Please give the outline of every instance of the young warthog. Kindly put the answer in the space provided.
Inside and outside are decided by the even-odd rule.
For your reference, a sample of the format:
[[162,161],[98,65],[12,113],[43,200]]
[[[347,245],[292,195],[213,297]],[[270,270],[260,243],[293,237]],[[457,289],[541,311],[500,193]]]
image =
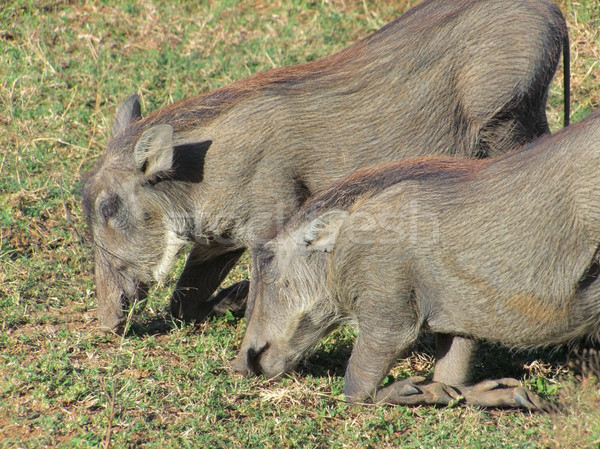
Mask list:
[[[584,337],[600,337],[600,178],[600,112],[582,122],[530,144],[516,152],[491,160],[461,160],[430,157],[387,164],[355,173],[308,202],[277,236],[253,252],[258,273],[252,280],[248,327],[234,368],[245,374],[261,372],[271,378],[293,369],[324,335],[343,322],[354,322],[359,331],[346,372],[344,393],[352,401],[372,400],[403,404],[426,403],[446,404],[461,394],[471,403],[487,406],[519,406],[535,409],[544,407],[543,401],[511,379],[490,380],[467,388],[471,362],[470,339],[485,339],[519,349],[561,344]],[[423,379],[405,379],[376,391],[391,367],[425,328],[437,333],[437,360],[433,383],[419,385]]]
[[[94,242],[100,325],[113,329],[124,320],[124,303],[144,293],[146,285],[159,280],[169,269],[178,250],[187,244],[194,245],[173,297],[170,311],[182,319],[201,318],[211,311],[216,300],[207,301],[245,249],[267,228],[286,222],[307,197],[358,168],[416,155],[441,154],[463,157],[482,157],[499,154],[548,132],[544,107],[549,85],[563,49],[567,61],[568,40],[565,22],[559,9],[551,1],[527,0],[428,0],[380,30],[333,56],[306,64],[267,71],[218,90],[165,107],[142,119],[137,96],[132,96],[118,109],[107,151],[88,176],[83,190],[83,202]],[[244,288],[236,292],[245,297]]]

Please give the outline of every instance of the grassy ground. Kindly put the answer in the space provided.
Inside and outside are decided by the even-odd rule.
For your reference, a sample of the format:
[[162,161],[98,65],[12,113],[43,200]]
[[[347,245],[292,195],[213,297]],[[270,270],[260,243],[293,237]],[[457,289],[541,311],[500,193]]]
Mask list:
[[[277,383],[237,377],[229,368],[246,324],[228,316],[197,326],[165,322],[167,299],[177,272],[164,287],[152,290],[145,308],[126,336],[98,333],[91,256],[78,198],[79,180],[103,150],[116,106],[133,91],[141,94],[143,111],[153,110],[182,97],[219,87],[258,71],[326,56],[385,24],[417,1],[329,0],[169,2],[130,0],[76,2],[69,0],[17,0],[0,8],[0,447],[300,447],[313,448],[414,447],[596,447],[600,442],[600,401],[597,360],[589,352],[513,353],[494,347],[482,348],[478,376],[514,375],[537,392],[563,404],[565,412],[555,416],[462,407],[439,409],[348,405],[341,400],[344,366],[351,348],[352,332],[344,328],[329,338],[297,374]],[[573,120],[578,121],[600,105],[600,9],[596,0],[561,1],[571,33]],[[427,341],[394,369],[393,376],[431,375],[432,361]],[[553,131],[560,127],[562,82],[559,74],[551,90],[548,113]],[[247,277],[247,259],[228,278],[229,283]]]

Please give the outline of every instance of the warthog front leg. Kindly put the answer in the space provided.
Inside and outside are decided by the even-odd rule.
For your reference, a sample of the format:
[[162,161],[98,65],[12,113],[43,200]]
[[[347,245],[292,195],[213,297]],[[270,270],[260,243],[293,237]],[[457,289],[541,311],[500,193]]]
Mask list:
[[516,379],[506,378],[495,380],[486,380],[472,386],[453,387],[441,382],[432,382],[423,384],[425,377],[412,377],[396,382],[378,391],[374,401],[383,403],[405,405],[425,405],[429,404],[448,405],[454,401],[485,407],[504,408],[522,408],[534,411],[549,412],[555,407],[534,393],[522,387]]
[[495,380],[486,380],[472,386],[466,387],[460,387],[460,392],[468,404],[476,405],[486,407],[500,407],[523,408],[535,411],[550,412],[555,408],[549,403],[536,394],[525,388],[521,387],[518,380],[510,378],[504,378]]
[[389,313],[390,307],[386,302],[388,295],[369,298],[362,302],[362,307],[358,314],[358,335],[346,370],[345,377],[344,393],[347,399],[353,402],[372,400],[377,401],[378,397],[376,392],[382,381],[398,358],[405,353],[418,337],[420,329],[415,323],[415,312],[407,304],[411,289],[407,286],[403,286],[405,290],[398,290],[393,296],[399,303],[392,306],[399,313]]
[[426,378],[418,376],[397,381],[390,385],[377,391],[375,402],[405,405],[448,405],[461,399],[461,393],[458,388],[452,385],[462,385],[468,382],[472,360],[477,344],[472,340],[461,337],[444,334],[436,334],[436,356],[437,360],[434,373],[433,382],[425,383]]
[[391,345],[384,343],[378,348],[371,344],[369,350],[363,351],[360,347],[366,347],[367,343],[360,342],[360,332],[346,372],[345,383],[345,394],[348,399],[353,402],[371,399],[375,402],[406,405],[423,405],[430,404],[447,405],[460,398],[461,394],[457,389],[441,382],[432,382],[422,385],[426,378],[418,376],[397,381],[388,386],[376,391],[382,379],[386,375],[398,354],[389,350]]
[[420,376],[417,376],[398,381],[378,391],[375,398],[376,402],[392,404],[411,405],[423,405],[430,404],[447,405],[460,398],[460,392],[455,388],[440,382],[434,382],[422,384],[426,379]]
[[207,249],[203,247],[195,247],[188,257],[186,264],[177,285],[171,301],[171,312],[174,317],[188,321],[200,321],[214,314],[222,313],[226,310],[238,311],[244,309],[248,288],[247,282],[237,284],[223,291],[211,298],[212,295],[239,259],[243,253],[245,249],[238,249],[222,254],[207,258]]

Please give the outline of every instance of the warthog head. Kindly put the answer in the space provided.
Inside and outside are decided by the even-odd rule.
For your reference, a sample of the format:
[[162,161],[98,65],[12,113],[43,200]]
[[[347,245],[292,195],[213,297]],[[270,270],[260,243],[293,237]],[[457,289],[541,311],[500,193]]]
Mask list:
[[125,321],[125,309],[132,300],[143,298],[149,285],[160,280],[170,267],[175,255],[185,242],[175,229],[175,220],[170,220],[163,206],[167,200],[165,189],[158,188],[160,181],[173,166],[172,126],[164,124],[156,125],[138,133],[124,132],[126,127],[140,119],[140,105],[138,97],[134,94],[119,108],[106,153],[88,175],[83,188],[83,203],[94,245],[95,270],[100,326],[114,329]]
[[254,251],[254,273],[247,312],[248,324],[241,347],[233,368],[244,375],[263,373],[267,378],[273,378],[292,370],[316,345],[321,339],[341,323],[345,315],[334,299],[335,294],[328,282],[328,253],[332,251],[340,226],[349,213],[339,210],[332,210],[291,230],[288,226],[273,239]]

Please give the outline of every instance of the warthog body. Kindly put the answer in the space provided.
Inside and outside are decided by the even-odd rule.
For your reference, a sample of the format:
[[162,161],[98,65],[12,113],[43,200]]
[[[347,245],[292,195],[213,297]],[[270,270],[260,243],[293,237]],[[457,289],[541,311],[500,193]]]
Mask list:
[[[476,405],[542,407],[542,400],[519,386],[515,379],[504,379],[467,387],[471,362],[470,339],[484,339],[520,349],[562,344],[586,337],[600,337],[600,178],[600,111],[584,121],[532,143],[511,154],[488,160],[461,160],[432,157],[391,163],[356,172],[307,202],[278,235],[254,251],[257,275],[253,277],[249,307],[251,314],[235,368],[245,374],[262,372],[270,378],[292,369],[323,336],[342,322],[354,322],[359,330],[346,373],[344,394],[352,400],[372,399],[400,403],[447,403],[461,394]],[[414,342],[423,329],[430,329],[438,338],[434,383],[421,386],[409,379],[376,391],[393,364]]]
[[387,26],[333,56],[307,64],[270,70],[220,89],[173,104],[142,119],[136,95],[119,108],[107,150],[85,181],[83,201],[95,244],[96,282],[100,324],[113,329],[124,320],[124,301],[136,297],[168,271],[178,250],[187,244],[194,245],[171,302],[171,312],[182,319],[205,317],[215,304],[208,300],[245,249],[266,229],[286,221],[309,196],[351,172],[381,162],[427,154],[443,154],[465,158],[498,155],[549,131],[544,110],[548,88],[563,49],[568,56],[568,39],[564,18],[553,2],[534,0],[428,0]]

